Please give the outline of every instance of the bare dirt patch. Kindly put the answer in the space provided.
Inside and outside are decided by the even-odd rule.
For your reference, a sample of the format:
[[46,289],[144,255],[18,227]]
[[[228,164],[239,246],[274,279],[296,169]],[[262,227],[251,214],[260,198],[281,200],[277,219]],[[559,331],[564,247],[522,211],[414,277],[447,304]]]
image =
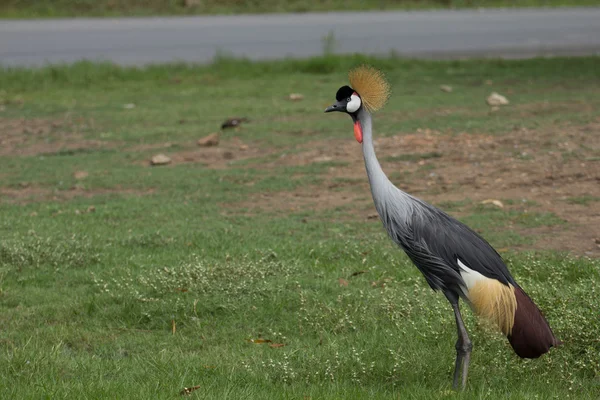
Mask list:
[[[223,169],[238,161],[266,156],[273,153],[273,149],[267,149],[245,143],[239,137],[234,137],[226,140],[221,140],[217,146],[205,147],[198,146],[196,143],[178,143],[176,147],[173,143],[164,143],[141,145],[134,146],[130,150],[142,152],[154,151],[167,155],[171,160],[170,166],[188,163],[199,163],[211,169]],[[144,165],[149,165],[149,158],[140,163]]]
[[38,118],[32,119],[12,119],[0,118],[0,156],[12,155],[21,156],[31,156],[55,153],[66,150],[75,150],[99,148],[107,146],[107,142],[84,139],[77,129],[85,128],[85,121],[79,121],[55,120]]
[[[600,198],[600,121],[582,126],[567,126],[537,131],[519,129],[497,136],[465,133],[450,135],[430,130],[420,130],[415,133],[376,138],[376,151],[383,168],[394,183],[404,190],[434,204],[468,199],[475,203],[488,199],[501,199],[507,209],[523,209],[525,203],[531,211],[553,213],[568,223],[562,225],[525,229],[515,228],[522,234],[536,237],[534,248],[572,251],[578,254],[600,256],[600,201],[591,201],[584,205],[569,200],[588,197]],[[372,218],[374,214],[360,146],[353,139],[312,142],[309,147],[263,163],[260,167],[276,169],[280,167],[332,161],[346,163],[342,166],[332,165],[324,176],[325,183],[316,187],[301,187],[294,191],[263,194],[228,207],[257,208],[268,210],[320,209],[351,205],[352,215]]]

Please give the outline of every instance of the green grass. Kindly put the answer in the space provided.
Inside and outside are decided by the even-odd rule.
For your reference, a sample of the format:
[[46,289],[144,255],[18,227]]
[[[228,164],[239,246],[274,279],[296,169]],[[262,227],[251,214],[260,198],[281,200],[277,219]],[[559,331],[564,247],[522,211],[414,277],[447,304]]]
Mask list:
[[[345,207],[246,208],[235,204],[261,205],[261,196],[321,185],[331,169],[349,166],[336,160],[306,165],[269,166],[282,155],[334,138],[353,140],[346,119],[321,113],[346,79],[344,70],[365,60],[385,70],[395,89],[390,105],[377,115],[376,128],[381,135],[393,135],[422,127],[448,134],[461,131],[501,135],[519,125],[542,129],[564,123],[577,124],[597,120],[600,107],[599,58],[510,61],[431,62],[365,58],[357,56],[260,63],[221,59],[206,67],[178,65],[133,69],[85,63],[37,70],[7,69],[0,71],[0,124],[20,119],[58,124],[45,133],[15,131],[2,124],[4,137],[27,138],[1,159],[0,188],[24,193],[18,198],[0,195],[0,398],[178,398],[181,389],[201,385],[189,398],[224,399],[404,399],[559,398],[596,399],[600,394],[600,323],[598,319],[600,260],[553,253],[504,252],[512,273],[543,310],[565,345],[538,360],[519,360],[503,337],[482,327],[464,306],[466,322],[475,345],[467,393],[449,391],[454,358],[455,327],[451,309],[443,296],[431,291],[416,268],[387,239],[378,221],[358,218],[358,204]],[[248,116],[253,120],[237,132],[223,132],[224,143],[237,139],[262,150],[243,162],[236,159],[213,170],[201,163],[177,162],[167,167],[149,167],[146,161],[155,153],[201,152],[194,140],[217,129],[226,116]],[[533,240],[505,228],[508,223],[525,228],[565,224],[554,215],[535,211],[500,210],[463,201],[447,205],[470,209],[463,218],[501,248]],[[510,94],[511,107],[491,116],[483,99],[493,90]],[[514,112],[545,101],[540,113]],[[291,92],[303,92],[305,100],[293,103],[285,98]],[[456,117],[435,115],[434,110],[457,109]],[[453,94],[439,92],[439,84],[453,84]],[[85,169],[90,176],[78,181],[72,174]],[[259,337],[271,343],[251,343]]]
[[0,18],[76,17],[89,16],[138,16],[161,15],[192,15],[215,14],[307,12],[324,11],[380,10],[450,8],[509,7],[550,7],[573,6],[597,6],[596,0],[526,0],[522,1],[510,0],[390,0],[329,0],[321,1],[297,0],[268,0],[260,1],[216,0],[130,0],[121,1],[100,0],[5,0],[0,3]]
[[585,196],[573,197],[569,197],[567,200],[568,203],[573,204],[577,204],[587,206],[595,202],[596,202],[600,201],[600,197],[588,195],[583,195]]

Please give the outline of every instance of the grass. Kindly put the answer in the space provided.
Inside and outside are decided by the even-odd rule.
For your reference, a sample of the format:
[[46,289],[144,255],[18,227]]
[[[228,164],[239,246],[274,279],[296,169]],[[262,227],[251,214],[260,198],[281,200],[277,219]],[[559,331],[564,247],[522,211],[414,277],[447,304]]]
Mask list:
[[584,195],[586,196],[574,197],[569,197],[566,201],[572,204],[577,204],[586,206],[590,204],[591,203],[600,201],[600,197],[588,195]]
[[597,2],[593,0],[527,0],[523,1],[507,0],[406,0],[399,1],[389,0],[328,0],[324,1],[292,0],[243,1],[235,0],[129,0],[116,2],[109,0],[3,0],[0,4],[0,18],[74,17],[93,16],[139,16],[162,15],[193,15],[216,14],[307,12],[326,11],[391,10],[404,10],[442,8],[521,7],[597,6]]
[[[224,399],[364,399],[597,398],[600,394],[600,324],[598,319],[600,260],[549,252],[503,251],[512,273],[543,310],[565,345],[540,359],[525,361],[514,356],[504,338],[483,327],[465,307],[466,323],[475,345],[468,391],[461,394],[449,390],[454,357],[455,327],[450,307],[441,295],[431,291],[416,268],[387,239],[378,221],[356,218],[359,205],[336,208],[283,205],[247,209],[234,206],[264,194],[282,193],[305,187],[318,187],[333,168],[348,168],[334,159],[323,163],[269,167],[283,153],[330,138],[352,138],[341,118],[323,117],[322,110],[345,80],[345,69],[365,60],[385,70],[395,89],[390,105],[378,115],[376,130],[383,136],[412,131],[418,127],[440,130],[444,135],[459,131],[501,134],[514,126],[547,127],[566,121],[575,125],[598,119],[600,83],[599,58],[504,61],[432,62],[366,58],[355,56],[261,63],[221,59],[206,67],[178,65],[134,69],[87,63],[36,70],[10,69],[0,70],[0,125],[15,150],[2,156],[0,186],[7,194],[0,199],[0,398],[177,398],[184,387],[200,386],[189,398]],[[238,132],[223,132],[222,141],[238,139],[261,150],[244,162],[210,159],[221,167],[213,170],[200,162],[177,162],[167,167],[148,167],[147,160],[154,153],[199,152],[194,140],[217,129],[225,118],[236,114],[253,119]],[[499,209],[463,201],[446,205],[465,209],[464,220],[479,229],[498,249],[531,240],[501,226],[511,224],[525,228],[565,224],[551,213]],[[492,90],[508,93],[514,110],[544,101],[552,107],[526,115],[505,110],[491,116],[482,100]],[[459,110],[452,119],[431,112],[441,108]],[[408,161],[436,161],[437,157],[423,152]],[[289,102],[287,94],[300,91],[306,96],[302,102]],[[22,119],[31,124],[15,130],[6,123]],[[438,91],[440,83],[454,86],[452,95]],[[89,176],[76,180],[74,172],[85,170]],[[36,125],[57,125],[41,133]]]

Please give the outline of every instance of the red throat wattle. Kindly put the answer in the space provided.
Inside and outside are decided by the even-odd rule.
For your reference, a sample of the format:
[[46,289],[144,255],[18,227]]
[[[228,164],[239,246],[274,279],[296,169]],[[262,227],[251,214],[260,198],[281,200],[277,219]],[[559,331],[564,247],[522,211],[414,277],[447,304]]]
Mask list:
[[358,120],[354,122],[354,135],[356,139],[359,143],[362,143],[363,141],[363,135],[362,128],[360,122]]

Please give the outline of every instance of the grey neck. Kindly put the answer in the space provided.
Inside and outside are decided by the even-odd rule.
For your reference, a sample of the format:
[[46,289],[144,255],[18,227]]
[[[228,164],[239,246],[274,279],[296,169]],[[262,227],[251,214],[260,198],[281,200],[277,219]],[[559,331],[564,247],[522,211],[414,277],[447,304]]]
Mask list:
[[372,130],[372,121],[371,114],[363,108],[361,108],[358,113],[358,118],[361,124],[363,136],[363,142],[362,146],[367,175],[370,183],[373,196],[375,198],[377,197],[376,193],[380,193],[387,186],[392,184],[383,171],[376,156],[373,143]]
[[358,118],[361,123],[363,135],[363,154],[367,173],[375,206],[387,230],[392,236],[397,235],[398,225],[389,225],[390,218],[397,222],[402,222],[407,221],[409,217],[413,212],[414,199],[410,196],[395,186],[388,178],[383,171],[376,156],[373,143],[372,130],[372,118],[368,111],[361,109],[358,113]]

